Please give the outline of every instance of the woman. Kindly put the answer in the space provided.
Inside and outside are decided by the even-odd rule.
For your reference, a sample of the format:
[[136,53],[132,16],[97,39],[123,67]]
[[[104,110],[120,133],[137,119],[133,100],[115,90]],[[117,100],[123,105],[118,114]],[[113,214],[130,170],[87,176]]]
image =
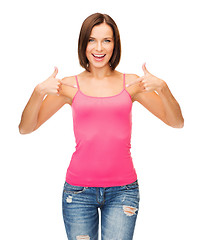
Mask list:
[[57,78],[58,69],[47,79],[36,86],[23,112],[19,128],[20,134],[27,134],[36,130],[65,104],[70,104],[72,108],[74,132],[76,140],[76,150],[73,154],[67,172],[63,192],[63,216],[68,239],[98,239],[98,207],[101,211],[101,233],[102,239],[118,239],[128,240],[133,239],[134,230],[139,207],[139,188],[137,176],[133,163],[130,151],[131,145],[132,111],[132,105],[134,101],[138,101],[153,114],[169,126],[176,128],[183,128],[184,120],[179,105],[171,93],[165,81],[151,74],[144,63],[142,67],[144,75],[140,77],[135,74],[124,74],[114,69],[119,63],[121,54],[120,35],[116,24],[112,18],[106,14],[95,13],[85,19],[81,28],[78,44],[78,54],[80,64],[85,70],[79,74],[61,79]]

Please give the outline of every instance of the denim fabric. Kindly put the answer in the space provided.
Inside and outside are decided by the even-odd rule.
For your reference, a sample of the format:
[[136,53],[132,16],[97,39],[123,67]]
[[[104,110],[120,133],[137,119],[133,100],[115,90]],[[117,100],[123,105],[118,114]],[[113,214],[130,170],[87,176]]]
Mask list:
[[62,209],[64,222],[68,240],[98,240],[99,218],[98,208],[100,208],[101,214],[101,240],[132,240],[139,208],[140,197],[138,179],[134,182],[123,186],[105,187],[87,187],[70,185],[69,183],[65,182],[63,190],[62,203]]

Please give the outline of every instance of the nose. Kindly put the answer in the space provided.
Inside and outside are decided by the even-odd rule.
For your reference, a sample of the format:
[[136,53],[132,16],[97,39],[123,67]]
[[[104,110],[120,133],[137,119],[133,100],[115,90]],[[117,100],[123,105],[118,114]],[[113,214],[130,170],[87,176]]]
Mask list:
[[98,42],[96,48],[99,52],[100,51],[102,50],[102,46],[100,42]]

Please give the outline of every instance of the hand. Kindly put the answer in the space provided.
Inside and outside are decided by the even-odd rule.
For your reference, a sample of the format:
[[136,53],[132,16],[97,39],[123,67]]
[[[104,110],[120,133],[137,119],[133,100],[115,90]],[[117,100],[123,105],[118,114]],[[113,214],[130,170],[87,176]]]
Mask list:
[[60,96],[59,95],[59,93],[61,89],[61,84],[62,84],[60,79],[56,78],[56,76],[58,72],[58,68],[56,66],[55,69],[52,75],[47,79],[38,85],[38,87],[43,94],[47,94]]
[[162,89],[165,84],[165,81],[153,75],[148,71],[146,67],[146,63],[145,62],[142,66],[142,68],[144,72],[144,76],[143,76],[139,78],[135,81],[129,84],[129,86],[133,84],[138,83],[139,85],[140,92],[147,92],[158,91]]

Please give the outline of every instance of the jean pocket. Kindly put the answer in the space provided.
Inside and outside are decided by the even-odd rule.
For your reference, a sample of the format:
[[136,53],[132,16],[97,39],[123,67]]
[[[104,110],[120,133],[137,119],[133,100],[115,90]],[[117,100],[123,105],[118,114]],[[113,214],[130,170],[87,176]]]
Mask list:
[[126,189],[139,189],[139,184],[137,179],[136,181],[135,181],[132,183],[125,185]]
[[67,193],[77,194],[81,193],[85,191],[87,187],[79,186],[72,185],[66,182],[65,181],[64,188],[64,192]]

